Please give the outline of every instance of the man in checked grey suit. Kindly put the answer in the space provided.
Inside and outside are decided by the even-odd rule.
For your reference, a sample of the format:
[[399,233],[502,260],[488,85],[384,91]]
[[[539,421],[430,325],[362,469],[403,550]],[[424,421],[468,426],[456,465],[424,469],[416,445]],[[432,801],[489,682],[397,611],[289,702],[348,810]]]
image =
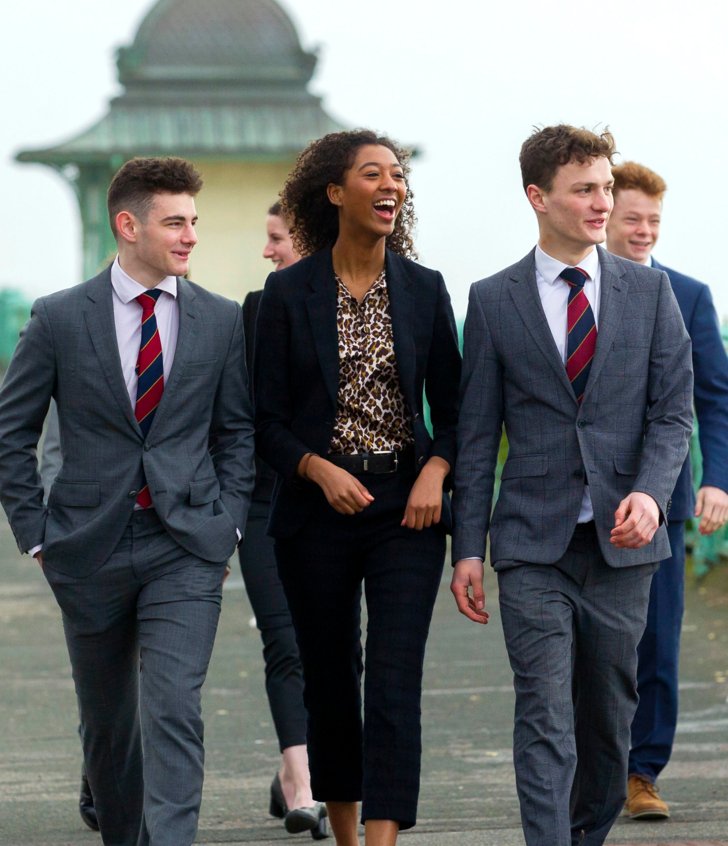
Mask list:
[[[665,523],[670,494],[687,451],[692,422],[690,344],[666,274],[613,257],[600,248],[611,207],[613,137],[561,125],[537,131],[523,145],[520,156],[524,188],[539,222],[539,246],[517,264],[472,286],[465,328],[464,360],[455,483],[452,590],[460,611],[475,622],[487,622],[483,577],[486,537],[490,536],[490,560],[497,573],[502,621],[516,692],[514,757],[523,828],[528,846],[602,845],[623,804],[631,721],[636,705],[636,648],[644,628],[652,573],[669,551]],[[588,319],[597,346],[574,374],[571,364],[588,347],[586,334],[581,350],[572,351],[570,287],[562,273],[575,282],[574,266],[581,285],[578,320]],[[498,499],[491,518],[495,466],[503,425],[509,448]]]
[[[120,846],[187,846],[195,840],[203,777],[203,733],[200,697],[218,623],[223,575],[244,527],[254,478],[252,421],[245,374],[242,312],[238,306],[184,279],[197,238],[195,200],[202,179],[187,161],[172,159],[133,159],[120,169],[108,190],[109,213],[119,252],[112,266],[84,284],[37,300],[23,331],[0,394],[0,495],[20,550],[36,556],[60,606],[79,704],[85,763],[104,844]],[[58,407],[62,463],[44,507],[35,449],[52,396]],[[140,415],[142,375],[156,367],[157,401]],[[140,350],[143,312],[148,340],[156,356],[148,366]],[[140,306],[141,301],[154,301],[152,318]]]

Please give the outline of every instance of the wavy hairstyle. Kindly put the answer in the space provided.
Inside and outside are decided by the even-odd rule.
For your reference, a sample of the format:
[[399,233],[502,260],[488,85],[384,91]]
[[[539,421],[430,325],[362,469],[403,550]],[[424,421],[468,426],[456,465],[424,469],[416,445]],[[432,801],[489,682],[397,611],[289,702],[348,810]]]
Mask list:
[[[281,202],[285,216],[291,221],[291,236],[295,249],[303,256],[334,245],[339,234],[338,209],[328,199],[327,188],[330,183],[342,185],[346,171],[352,166],[358,149],[366,145],[380,145],[389,149],[396,157],[403,170],[406,181],[409,175],[409,153],[390,139],[365,129],[359,129],[328,134],[310,144],[299,156],[281,191]],[[386,239],[386,247],[401,255],[410,258],[416,258],[412,234],[416,220],[412,194],[408,188],[404,203],[396,220],[393,232]]]
[[558,168],[576,160],[580,165],[591,159],[605,157],[612,165],[612,159],[616,151],[614,138],[607,128],[599,135],[587,129],[564,124],[535,129],[531,136],[523,143],[520,153],[520,161],[523,187],[526,191],[532,183],[548,193],[552,188],[554,179]]

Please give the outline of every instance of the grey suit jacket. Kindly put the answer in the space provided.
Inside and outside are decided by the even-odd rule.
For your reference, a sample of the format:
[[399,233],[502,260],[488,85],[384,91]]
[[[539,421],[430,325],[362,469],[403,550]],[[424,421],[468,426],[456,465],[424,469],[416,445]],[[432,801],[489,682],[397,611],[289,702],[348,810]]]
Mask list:
[[[472,285],[466,323],[453,511],[454,515],[453,559],[484,557],[489,533],[491,562],[514,561],[548,564],[560,560],[567,547],[578,519],[585,477],[589,485],[601,550],[610,566],[622,567],[658,561],[670,556],[664,519],[675,482],[687,452],[692,423],[692,379],[690,342],[666,274],[617,258],[598,247],[601,272],[601,288],[597,347],[582,405],[578,405],[549,328],[538,294],[533,251],[517,264]],[[652,495],[660,509],[664,520],[650,544],[638,550],[617,549],[608,542],[618,504],[632,490]],[[498,499],[491,518],[495,465],[503,425],[510,445]]]
[[[114,322],[109,268],[98,276],[76,287],[37,300],[20,338],[0,394],[0,497],[21,552],[43,543],[44,565],[78,577],[97,569],[112,554],[132,514],[137,492],[145,476],[158,514],[167,531],[185,549],[205,560],[226,561],[237,545],[236,528],[244,529],[254,477],[252,412],[248,396],[241,309],[238,305],[182,278],[178,279],[179,331],[173,366],[151,429],[145,439],[135,419],[122,373]],[[44,506],[35,450],[51,397],[57,402],[63,462]]]

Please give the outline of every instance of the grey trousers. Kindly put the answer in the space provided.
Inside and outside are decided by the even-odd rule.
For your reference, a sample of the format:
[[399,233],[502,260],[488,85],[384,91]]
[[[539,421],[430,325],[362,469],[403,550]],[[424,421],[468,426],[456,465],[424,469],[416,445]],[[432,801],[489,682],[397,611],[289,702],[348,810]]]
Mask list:
[[552,565],[497,561],[502,623],[514,679],[515,696],[514,759],[523,828],[527,846],[601,846],[624,805],[631,723],[637,704],[636,681],[637,647],[645,627],[651,579],[656,563],[617,570],[608,566],[601,555],[592,523],[578,528],[563,559]]
[[79,580],[46,568],[46,576],[63,613],[63,622],[81,714],[84,759],[105,846],[190,846],[195,839],[202,791],[204,754],[201,693],[216,633],[220,609],[224,563],[205,562],[187,553],[167,534],[153,511],[135,512],[120,543],[110,558],[91,575]]

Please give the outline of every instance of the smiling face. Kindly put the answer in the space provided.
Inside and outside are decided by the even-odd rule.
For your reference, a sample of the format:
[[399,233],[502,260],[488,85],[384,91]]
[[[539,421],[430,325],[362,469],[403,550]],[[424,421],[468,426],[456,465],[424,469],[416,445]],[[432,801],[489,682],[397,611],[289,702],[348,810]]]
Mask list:
[[622,189],[615,196],[613,211],[607,226],[608,249],[612,253],[639,263],[647,263],[659,236],[662,205],[661,199],[656,196],[651,196],[637,189]]
[[529,185],[526,190],[530,201],[537,214],[540,235],[539,244],[543,250],[551,256],[571,264],[576,264],[597,244],[604,242],[606,235],[606,224],[613,205],[611,165],[605,156],[580,162],[573,160],[557,169],[551,189],[547,192],[535,185]]
[[262,256],[273,261],[276,270],[280,270],[297,262],[301,258],[293,246],[288,226],[283,218],[277,215],[268,214],[266,222],[267,239]]
[[188,273],[190,254],[198,239],[195,230],[197,219],[194,197],[189,194],[165,193],[155,194],[150,209],[143,219],[128,211],[120,211],[116,217],[116,228],[120,263],[125,272],[142,285],[151,289],[167,276],[183,276]]
[[405,200],[407,188],[403,169],[395,155],[388,147],[380,145],[364,145],[358,149],[351,167],[345,171],[341,186],[331,182],[327,189],[329,200],[339,209],[339,239],[350,238],[378,241],[392,234],[397,217]]

